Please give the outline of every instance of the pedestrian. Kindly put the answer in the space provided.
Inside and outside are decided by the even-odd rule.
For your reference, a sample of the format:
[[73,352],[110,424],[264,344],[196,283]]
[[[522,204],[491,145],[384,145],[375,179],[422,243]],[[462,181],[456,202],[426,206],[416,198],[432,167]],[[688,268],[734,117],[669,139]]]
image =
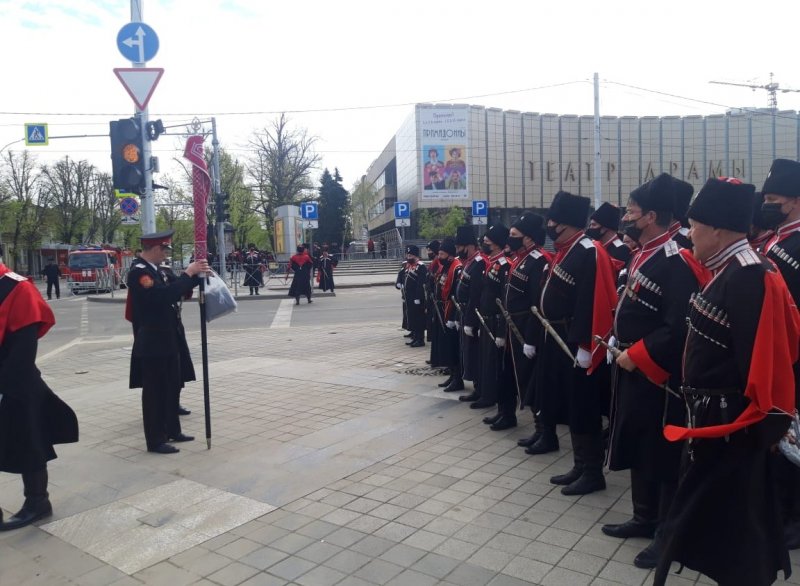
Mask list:
[[142,401],[143,421],[147,451],[160,454],[178,453],[178,449],[166,442],[184,442],[195,439],[182,433],[178,416],[180,391],[185,381],[194,379],[194,373],[180,317],[180,300],[189,294],[200,282],[200,275],[207,273],[209,269],[206,259],[195,260],[172,282],[160,265],[171,252],[173,229],[164,232],[141,235],[142,251],[139,260],[132,265],[127,281],[128,293],[125,316],[133,324],[134,340],[131,355],[130,388],[142,388]]
[[480,396],[480,350],[478,340],[479,324],[475,311],[478,307],[482,290],[486,262],[479,249],[472,225],[458,226],[456,237],[457,254],[463,265],[455,292],[456,316],[456,324],[459,336],[462,378],[473,383],[473,392],[459,397],[459,401],[470,402],[476,401]]
[[456,322],[457,318],[455,305],[451,297],[455,291],[462,267],[462,263],[457,257],[456,247],[454,238],[445,238],[441,243],[438,255],[442,268],[437,277],[434,296],[436,307],[439,311],[440,321],[444,325],[442,337],[442,357],[445,365],[451,373],[448,379],[439,385],[446,392],[460,391],[464,389],[460,360],[460,349],[458,332],[456,328]]
[[385,238],[380,239],[380,254],[382,259],[386,259],[387,257],[387,251],[388,247]]
[[401,295],[402,317],[401,328],[409,332],[403,336],[407,338],[412,338],[414,335],[408,326],[408,316],[405,299],[405,293],[404,289],[405,283],[405,274],[408,264],[408,260],[404,260],[397,274],[395,287],[400,291]]
[[427,363],[433,367],[440,367],[444,365],[441,355],[441,346],[440,342],[444,328],[444,323],[440,322],[438,314],[434,305],[434,293],[436,281],[442,268],[438,255],[440,244],[440,240],[431,240],[426,247],[426,254],[429,262],[426,267],[427,271],[426,302],[426,317],[427,339],[431,344],[430,356]]
[[800,338],[800,316],[783,278],[771,260],[752,250],[746,238],[751,222],[755,187],[737,179],[717,178],[706,181],[688,210],[693,255],[714,274],[712,280],[690,300],[688,311],[688,333],[683,354],[682,390],[688,411],[688,427],[667,425],[663,432],[668,441],[688,441],[677,492],[661,531],[661,553],[654,579],[655,586],[664,586],[672,560],[725,586],[761,586],[774,583],[780,569],[788,579],[792,569],[784,540],[769,453],[786,432],[795,406],[795,380],[792,365],[797,361]]
[[525,451],[534,454],[559,449],[554,425],[568,421],[573,449],[573,468],[565,474],[553,476],[549,482],[561,486],[563,495],[581,495],[605,489],[606,485],[603,473],[604,447],[602,436],[603,395],[594,374],[601,362],[605,362],[605,351],[601,351],[593,336],[607,337],[613,325],[613,312],[616,301],[615,277],[610,258],[602,245],[586,237],[583,229],[586,224],[590,203],[588,198],[561,191],[556,194],[547,215],[547,232],[557,249],[541,297],[540,312],[559,335],[569,351],[569,357],[552,335],[545,336],[536,370],[536,404],[541,417],[542,438]]
[[74,412],[58,398],[43,380],[35,364],[38,340],[48,332],[55,323],[54,314],[33,284],[24,277],[10,271],[0,260],[0,471],[22,475],[25,500],[20,510],[4,522],[0,510],[0,532],[23,527],[52,514],[52,506],[49,499],[47,462],[57,457],[52,445],[78,442],[78,424]]
[[372,259],[374,260],[376,259],[375,252],[375,244],[371,236],[368,240],[367,245],[367,249],[368,253],[370,253]]
[[331,255],[327,246],[323,246],[322,252],[317,263],[317,280],[319,288],[323,291],[330,290],[335,296],[334,287],[335,289],[334,276],[334,268],[338,265],[338,261],[337,257]]
[[[665,422],[680,425],[685,421],[685,407],[682,400],[656,385],[668,384],[671,389],[679,389],[681,382],[681,355],[687,331],[685,315],[690,298],[710,279],[710,275],[686,249],[681,249],[669,231],[673,210],[673,179],[666,173],[638,187],[630,195],[623,221],[632,228],[643,247],[631,260],[617,307],[614,328],[614,343],[622,352],[616,359],[613,375],[614,386],[611,410],[611,430],[608,461],[611,470],[630,470],[633,517],[624,523],[603,525],[602,530],[606,535],[623,539],[637,537],[652,539],[670,507],[679,476],[681,444],[667,441],[662,432]],[[654,568],[658,560],[658,546],[660,542],[657,538],[634,558],[634,565],[641,568]]]
[[47,294],[48,300],[52,300],[52,291],[55,287],[56,298],[60,300],[60,271],[58,265],[51,259],[40,272],[46,277],[47,287]]
[[259,288],[263,286],[263,275],[261,271],[261,262],[258,251],[256,249],[254,244],[249,244],[247,253],[243,261],[243,268],[245,273],[244,286],[249,287],[249,295],[260,295]]
[[411,347],[424,347],[425,325],[425,294],[424,289],[427,276],[427,269],[420,261],[419,256],[420,252],[418,247],[410,244],[406,249],[406,258],[405,269],[402,279],[403,284],[402,289],[404,297],[405,313],[407,320],[407,327],[411,334],[411,340],[407,344]]
[[311,257],[306,253],[306,249],[302,245],[297,247],[297,253],[291,257],[287,268],[286,279],[288,279],[289,273],[293,271],[293,278],[288,295],[295,298],[296,305],[299,305],[300,296],[306,296],[308,304],[312,303],[311,297],[312,293],[311,289],[310,274],[313,264]]

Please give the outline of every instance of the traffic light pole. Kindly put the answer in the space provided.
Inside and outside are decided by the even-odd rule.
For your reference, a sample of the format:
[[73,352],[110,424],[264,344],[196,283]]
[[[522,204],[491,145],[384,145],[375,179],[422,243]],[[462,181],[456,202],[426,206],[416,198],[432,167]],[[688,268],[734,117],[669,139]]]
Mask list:
[[[220,163],[219,144],[216,127],[216,121],[214,117],[211,118],[212,132],[212,141],[213,151],[212,160],[213,182],[214,201],[221,209],[222,205],[221,199],[222,195],[221,190]],[[225,223],[223,218],[217,217],[217,249],[219,257],[219,273],[224,282],[226,278],[226,260],[225,237]]]
[[[141,211],[140,222],[143,235],[156,232],[155,211],[152,186],[152,151],[147,128],[149,120],[148,107],[141,111],[137,108],[136,115],[139,120],[142,134],[142,139],[145,180],[145,190],[141,197]],[[131,0],[131,22],[143,22],[143,0]],[[145,68],[147,63],[140,63],[132,62],[132,66],[136,68]]]

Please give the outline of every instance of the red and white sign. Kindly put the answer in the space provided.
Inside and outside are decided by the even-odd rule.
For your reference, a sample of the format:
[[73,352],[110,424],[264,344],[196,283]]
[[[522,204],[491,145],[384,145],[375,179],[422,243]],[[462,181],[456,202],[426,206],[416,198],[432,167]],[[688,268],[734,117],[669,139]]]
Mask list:
[[141,110],[145,109],[158,83],[164,72],[164,68],[116,68],[112,70],[121,82],[133,100],[136,106]]

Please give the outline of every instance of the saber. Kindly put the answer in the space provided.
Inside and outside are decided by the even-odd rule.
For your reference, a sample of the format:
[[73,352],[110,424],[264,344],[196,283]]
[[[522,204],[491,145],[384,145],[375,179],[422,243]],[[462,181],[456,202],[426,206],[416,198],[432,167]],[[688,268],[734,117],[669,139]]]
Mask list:
[[495,344],[496,342],[496,338],[480,313],[478,308],[474,308],[481,325]]
[[464,319],[463,311],[460,305],[456,299],[455,295],[452,295],[451,298],[459,314],[460,318],[461,318],[460,321],[463,325],[463,317]]
[[497,298],[495,300],[497,305],[500,309],[503,316],[508,325],[518,342],[523,345],[525,344],[524,338],[511,317],[509,313],[502,304],[501,300]]
[[573,367],[577,365],[577,358],[572,353],[566,343],[561,337],[548,320],[541,314],[536,306],[532,306],[531,311],[543,325],[545,329],[569,358],[573,363]]
[[423,285],[425,293],[430,297],[432,303],[441,328],[445,331],[447,329],[444,323],[444,321],[439,308],[437,300],[431,295],[430,295],[426,284]]
[[[668,393],[683,401],[685,398],[673,390],[665,383],[658,383],[650,379],[643,371],[637,368],[633,371],[639,374],[649,382],[654,385],[664,390]],[[615,360],[623,353],[617,348],[610,345],[598,335],[594,335],[593,338],[597,343],[605,348],[611,353]]]

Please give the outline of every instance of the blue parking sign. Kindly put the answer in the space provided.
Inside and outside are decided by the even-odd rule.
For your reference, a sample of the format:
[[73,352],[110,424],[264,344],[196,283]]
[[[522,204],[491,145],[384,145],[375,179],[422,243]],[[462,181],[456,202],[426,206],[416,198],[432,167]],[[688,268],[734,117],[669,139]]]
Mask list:
[[300,204],[301,212],[301,217],[306,220],[318,220],[318,206],[317,202],[305,202]]
[[399,219],[410,218],[410,202],[405,201],[401,202],[396,202],[394,205],[394,211],[395,219]]
[[476,200],[472,202],[472,217],[484,217],[488,216],[488,209],[489,209],[487,200]]

